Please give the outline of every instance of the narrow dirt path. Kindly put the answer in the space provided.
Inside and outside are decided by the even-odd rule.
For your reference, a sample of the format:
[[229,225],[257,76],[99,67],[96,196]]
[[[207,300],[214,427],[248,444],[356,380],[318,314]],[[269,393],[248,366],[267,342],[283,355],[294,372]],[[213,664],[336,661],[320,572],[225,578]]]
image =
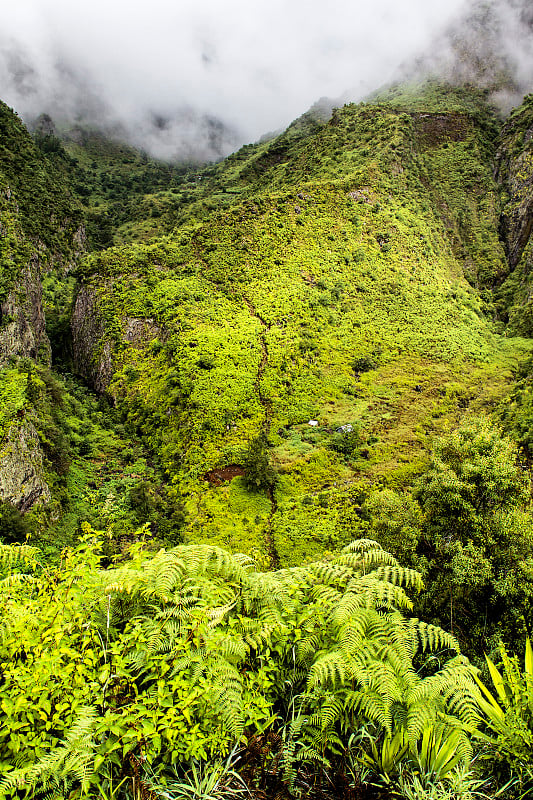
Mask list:
[[[264,416],[261,428],[266,440],[269,436],[272,420],[272,399],[264,393],[262,385],[263,378],[268,362],[268,348],[266,340],[266,333],[271,326],[260,315],[251,301],[247,297],[242,298],[252,316],[261,323],[261,331],[259,335],[261,350],[261,357],[254,384],[255,391],[264,410]],[[267,496],[271,504],[271,508],[265,529],[265,538],[267,550],[269,554],[272,569],[277,569],[281,564],[272,533],[272,526],[273,518],[277,510],[277,502],[275,496],[274,486],[272,482],[267,488]]]

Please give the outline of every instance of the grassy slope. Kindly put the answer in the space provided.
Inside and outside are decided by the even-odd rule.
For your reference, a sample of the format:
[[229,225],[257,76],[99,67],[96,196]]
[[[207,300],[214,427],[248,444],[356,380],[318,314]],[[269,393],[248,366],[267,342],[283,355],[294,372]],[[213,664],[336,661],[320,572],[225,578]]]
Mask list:
[[[506,273],[505,257],[497,235],[498,198],[490,170],[495,123],[481,95],[445,92],[429,87],[424,98],[407,92],[337,111],[328,125],[312,124],[302,134],[290,131],[278,140],[249,148],[204,173],[204,198],[190,204],[174,236],[153,244],[114,249],[92,257],[84,268],[84,281],[95,289],[115,355],[115,375],[109,391],[116,397],[130,431],[140,434],[158,456],[185,505],[188,538],[266,554],[290,564],[348,541],[359,528],[357,509],[363,490],[371,483],[408,484],[424,461],[429,438],[471,410],[489,410],[507,392],[513,369],[530,347],[524,340],[500,337],[490,322],[490,294],[487,290]],[[273,497],[247,492],[241,477],[216,487],[204,478],[209,470],[242,463],[248,444],[262,430],[266,430],[279,476]],[[123,339],[125,318],[147,318],[160,329],[158,339],[130,344]],[[348,423],[361,426],[361,446],[349,455],[338,450],[349,450],[336,428]],[[210,184],[227,190],[214,196]]]

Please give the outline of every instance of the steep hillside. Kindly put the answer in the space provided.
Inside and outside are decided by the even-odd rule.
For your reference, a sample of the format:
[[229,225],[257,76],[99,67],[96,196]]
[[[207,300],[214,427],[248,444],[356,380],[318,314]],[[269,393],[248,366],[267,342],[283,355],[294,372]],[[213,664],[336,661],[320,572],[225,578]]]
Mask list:
[[497,157],[498,179],[505,193],[501,225],[501,232],[506,244],[511,274],[499,293],[502,305],[507,308],[511,330],[523,332],[530,337],[533,331],[531,316],[530,287],[530,277],[533,254],[532,246],[533,240],[533,96],[528,95],[521,106],[513,112],[503,128]]
[[44,424],[35,409],[39,388],[34,387],[33,397],[29,396],[30,373],[40,364],[42,369],[47,369],[50,363],[50,344],[46,334],[41,281],[41,273],[55,265],[64,268],[72,261],[83,239],[80,209],[68,194],[54,166],[43,163],[38,151],[23,125],[5,105],[0,104],[0,259],[1,266],[0,289],[0,356],[2,401],[0,415],[1,434],[0,457],[0,498],[25,511],[35,504],[49,501],[51,497],[44,453],[38,431]]
[[448,89],[431,84],[423,91],[393,91],[373,102],[336,110],[330,121],[296,127],[275,140],[247,149],[198,176],[203,186],[171,237],[146,245],[112,249],[88,258],[80,271],[81,285],[73,315],[74,354],[80,372],[114,400],[131,435],[140,435],[169,476],[185,507],[185,536],[262,554],[273,563],[293,563],[349,541],[362,527],[358,507],[372,484],[401,486],[412,481],[424,463],[429,439],[470,411],[491,410],[508,391],[516,365],[530,350],[529,342],[498,335],[490,291],[510,270],[499,235],[499,193],[492,171],[499,121],[479,91]]
[[[16,115],[4,105],[0,105],[0,538],[5,541],[19,541],[32,534],[58,548],[78,537],[80,520],[91,519],[94,524],[113,526],[119,519],[121,535],[147,521],[147,508],[153,527],[164,535],[167,518],[176,516],[170,527],[179,526],[179,512],[170,501],[164,509],[152,468],[146,464],[142,448],[131,444],[117,428],[106,402],[101,402],[67,375],[62,377],[51,367],[52,345],[62,347],[74,280],[71,274],[85,247],[84,208],[75,195],[69,170],[74,166],[61,148],[49,151],[36,145]],[[55,351],[55,360],[66,354]]]

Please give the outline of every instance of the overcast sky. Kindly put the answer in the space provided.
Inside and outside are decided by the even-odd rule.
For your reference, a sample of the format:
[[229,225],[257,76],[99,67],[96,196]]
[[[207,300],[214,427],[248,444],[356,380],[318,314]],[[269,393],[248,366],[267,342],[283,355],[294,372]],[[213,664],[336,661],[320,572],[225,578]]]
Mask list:
[[70,116],[87,109],[125,124],[132,139],[150,136],[151,114],[173,117],[173,124],[161,136],[172,149],[172,136],[193,142],[200,136],[199,119],[203,113],[215,116],[235,131],[235,143],[255,140],[264,133],[285,126],[321,96],[358,98],[392,78],[398,66],[423,51],[474,0],[447,0],[446,4],[423,0],[166,0],[16,0],[3,2],[0,12],[0,97],[27,119],[43,111]]

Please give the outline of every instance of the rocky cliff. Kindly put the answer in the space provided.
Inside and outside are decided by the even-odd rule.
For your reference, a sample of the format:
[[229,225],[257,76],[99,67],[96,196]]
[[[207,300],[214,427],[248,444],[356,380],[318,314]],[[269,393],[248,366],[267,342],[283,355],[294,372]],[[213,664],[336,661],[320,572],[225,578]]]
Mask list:
[[12,359],[22,357],[38,360],[42,363],[50,363],[50,345],[46,331],[46,325],[43,305],[42,288],[38,258],[35,254],[26,266],[22,268],[14,285],[0,304],[0,367]]
[[506,201],[502,211],[502,233],[505,239],[509,262],[511,269],[516,269],[527,246],[533,229],[533,96],[528,96],[520,108],[514,112],[502,130],[497,158],[497,178],[506,194]]
[[74,361],[79,374],[83,376],[93,387],[97,391],[102,393],[107,389],[113,374],[112,347],[107,335],[101,310],[98,305],[96,290],[92,288],[82,286],[77,294],[73,310],[71,323]]
[[26,512],[38,503],[47,503],[51,498],[51,492],[45,477],[44,457],[37,430],[32,423],[23,422],[19,424],[14,424],[9,427],[6,435],[0,443],[0,500],[9,502],[22,512]]
[[500,232],[505,245],[509,264],[510,274],[499,291],[500,306],[505,317],[509,319],[511,329],[529,336],[533,335],[533,313],[531,276],[533,263],[533,96],[529,95],[524,100],[523,104],[511,114],[501,133],[496,160],[496,177],[501,187],[503,204],[502,208]]
[[36,504],[50,501],[51,494],[46,476],[48,464],[40,442],[47,437],[38,429],[44,425],[32,411],[34,399],[29,392],[28,364],[34,363],[49,368],[51,360],[51,349],[46,330],[42,281],[43,274],[51,270],[68,271],[84,245],[84,234],[79,208],[69,195],[68,187],[62,183],[60,171],[41,153],[16,115],[0,102],[0,379],[5,401],[0,417],[0,501],[8,502],[25,512]]

